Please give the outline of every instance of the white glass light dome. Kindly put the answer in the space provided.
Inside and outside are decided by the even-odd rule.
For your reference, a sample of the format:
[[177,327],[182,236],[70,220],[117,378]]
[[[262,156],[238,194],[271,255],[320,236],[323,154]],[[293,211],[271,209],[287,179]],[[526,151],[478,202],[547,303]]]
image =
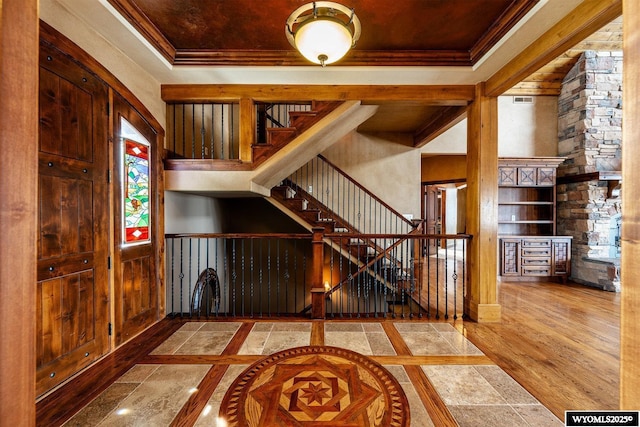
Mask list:
[[352,36],[348,29],[341,23],[334,20],[324,19],[314,19],[300,26],[294,37],[295,43],[297,48],[303,56],[312,62],[323,65],[331,64],[342,58],[350,49],[352,45]]
[[295,47],[307,60],[323,66],[334,63],[346,55],[349,50],[354,46],[360,35],[360,23],[353,10],[337,3],[326,1],[320,1],[304,5],[295,10],[289,17],[286,23],[285,33],[291,45]]

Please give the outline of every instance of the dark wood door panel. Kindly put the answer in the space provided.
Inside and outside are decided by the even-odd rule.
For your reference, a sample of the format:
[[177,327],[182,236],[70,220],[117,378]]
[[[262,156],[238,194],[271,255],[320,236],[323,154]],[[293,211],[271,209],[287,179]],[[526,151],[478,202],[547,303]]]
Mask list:
[[66,157],[88,161],[92,161],[93,157],[92,134],[92,122],[83,118],[92,116],[93,102],[91,94],[58,75],[46,69],[41,69],[40,76],[39,100],[40,104],[40,147],[41,151]]
[[79,179],[64,178],[44,175],[45,170],[40,175],[39,182],[40,204],[40,235],[38,255],[39,260],[73,254],[89,252],[94,251],[94,221],[93,217],[94,199],[93,182]]
[[101,299],[97,289],[92,269],[82,272],[39,282],[37,289],[37,342],[38,390],[45,390],[59,383],[75,372],[99,358],[104,352],[101,347],[101,342],[96,335],[97,329],[105,326],[97,321],[95,314],[96,307],[100,305],[104,306],[107,302],[103,295]]
[[37,358],[36,388],[38,396],[60,383],[109,351],[109,280],[108,271],[109,205],[107,175],[108,166],[107,111],[108,92],[106,86],[96,77],[70,58],[43,42],[41,46],[39,126],[38,242],[36,336]]
[[122,260],[121,265],[121,277],[119,281],[121,285],[120,298],[117,302],[116,311],[116,318],[121,319],[120,326],[116,332],[116,342],[123,342],[140,332],[157,318],[158,297],[157,288],[151,280],[154,276],[153,267],[155,263],[152,255],[145,255],[137,258]]
[[57,358],[70,352],[95,338],[95,324],[93,320],[95,291],[94,287],[93,272],[91,270],[79,273],[41,282],[38,285],[39,316],[43,319],[40,325],[41,334],[38,338],[37,355],[38,364],[43,365]]

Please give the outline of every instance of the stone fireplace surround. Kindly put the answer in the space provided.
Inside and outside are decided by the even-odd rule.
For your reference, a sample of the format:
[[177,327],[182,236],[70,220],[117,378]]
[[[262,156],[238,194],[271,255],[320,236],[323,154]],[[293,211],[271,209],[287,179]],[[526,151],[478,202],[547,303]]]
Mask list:
[[567,159],[558,169],[557,204],[557,234],[573,236],[572,265],[572,280],[609,291],[620,291],[619,242],[616,236],[620,229],[611,230],[617,224],[621,211],[620,186],[622,122],[622,52],[604,52],[586,51],[565,78],[559,99],[558,136],[558,155]]

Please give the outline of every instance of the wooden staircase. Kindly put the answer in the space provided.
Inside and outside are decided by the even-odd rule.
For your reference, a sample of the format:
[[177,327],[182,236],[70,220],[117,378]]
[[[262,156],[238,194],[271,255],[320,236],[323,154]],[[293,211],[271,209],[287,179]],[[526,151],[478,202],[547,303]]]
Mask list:
[[325,206],[306,191],[287,179],[283,181],[280,185],[273,188],[271,194],[274,199],[308,223],[312,227],[323,227],[329,239],[334,245],[341,248],[360,263],[366,266],[374,262],[382,261],[386,263],[388,267],[396,269],[401,267],[400,262],[388,254],[388,250],[378,245],[374,240],[357,237],[343,237],[339,234],[347,236],[361,233],[355,227]]
[[311,111],[289,111],[289,127],[281,127],[269,128],[266,130],[267,138],[266,143],[252,144],[252,150],[253,167],[254,169],[265,161],[298,136],[310,128],[326,116],[338,106],[343,103],[340,101],[312,101],[311,107]]

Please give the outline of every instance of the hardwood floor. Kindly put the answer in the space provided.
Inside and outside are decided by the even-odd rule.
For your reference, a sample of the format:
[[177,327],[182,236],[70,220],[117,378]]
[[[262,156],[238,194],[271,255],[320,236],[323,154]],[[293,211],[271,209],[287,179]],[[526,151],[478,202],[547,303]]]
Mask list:
[[[494,363],[510,375],[560,419],[564,420],[564,411],[571,409],[617,409],[619,390],[619,329],[620,295],[571,284],[565,285],[550,282],[526,283],[501,282],[499,286],[503,315],[502,323],[495,324],[480,324],[460,319],[443,322],[451,324],[481,350],[486,356],[453,355],[443,356],[420,356],[409,350],[392,321],[380,323],[394,347],[396,354],[371,356],[383,365],[403,365],[417,392],[431,418],[441,425],[456,425],[440,398],[434,398],[435,389],[419,366],[436,365],[485,365]],[[223,373],[215,364],[246,365],[258,360],[260,356],[239,354],[240,345],[245,342],[255,321],[248,319],[243,320],[233,339],[218,356],[163,355],[151,352],[185,324],[181,321],[165,319],[155,326],[62,387],[37,403],[37,425],[58,426],[98,396],[135,364],[213,364],[199,388],[204,391],[200,395],[211,394]],[[192,425],[207,401],[193,396],[183,407],[178,417],[181,425]],[[311,324],[309,344],[326,345],[324,321]],[[374,320],[356,319],[363,324]],[[440,402],[440,406],[430,406],[433,402]],[[297,321],[287,317],[288,322]]]
[[472,322],[456,322],[455,327],[556,415],[563,420],[565,410],[611,410],[619,408],[620,294],[602,291],[574,284],[563,285],[551,282],[501,282],[499,286],[499,300],[502,305],[502,322],[498,324],[480,324]]

